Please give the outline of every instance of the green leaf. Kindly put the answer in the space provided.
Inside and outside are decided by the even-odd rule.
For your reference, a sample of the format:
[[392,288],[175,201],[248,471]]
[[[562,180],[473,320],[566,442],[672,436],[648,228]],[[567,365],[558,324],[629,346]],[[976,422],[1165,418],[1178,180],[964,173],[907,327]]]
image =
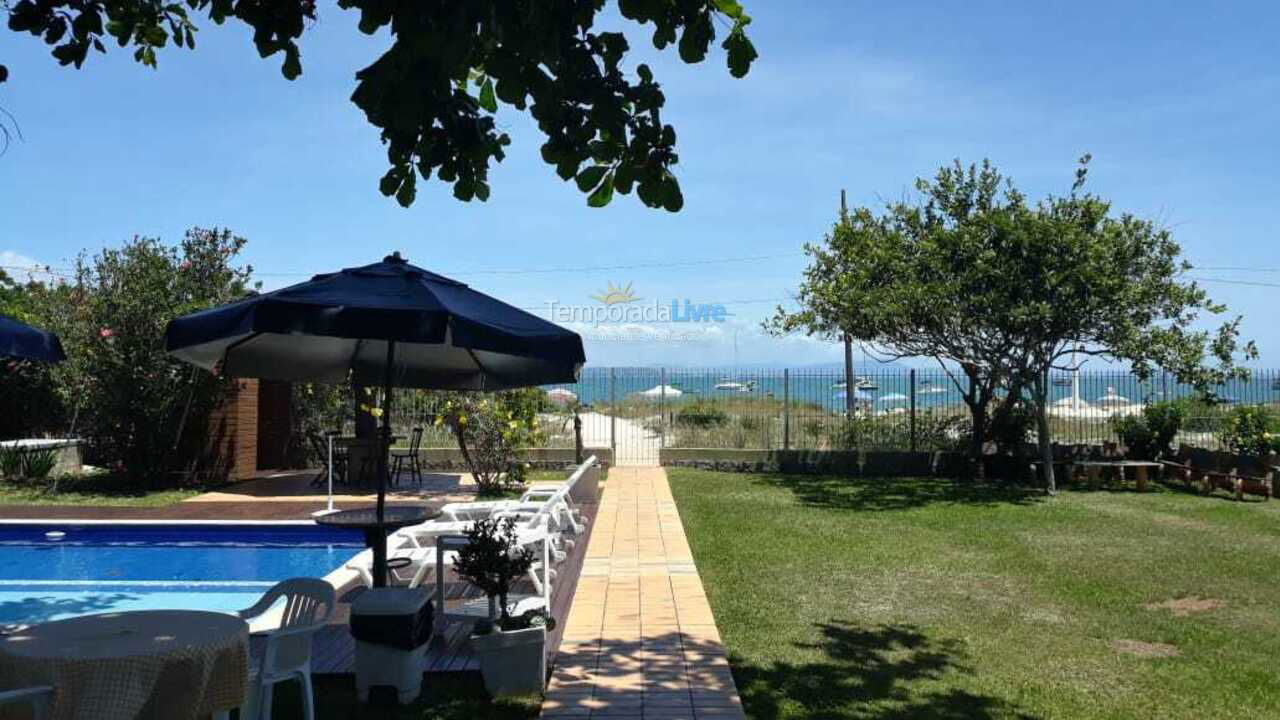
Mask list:
[[146,29],[144,33],[144,41],[153,46],[161,47],[165,45],[168,39],[168,33],[163,27],[157,26],[153,26]]
[[672,175],[663,183],[662,194],[662,207],[669,212],[678,212],[682,209],[684,202],[683,196],[678,183]]
[[286,58],[282,66],[282,74],[286,79],[293,80],[297,78],[302,72],[302,68],[300,62],[300,54],[296,46],[286,47]]
[[606,175],[601,183],[592,194],[588,197],[588,206],[597,208],[606,206],[611,202],[613,195],[613,186],[614,174],[611,172]]
[[391,196],[397,191],[400,185],[400,167],[393,167],[380,179],[379,186],[380,192],[385,196]]
[[409,208],[413,203],[416,196],[416,178],[411,169],[406,175],[396,194],[396,200],[402,207]]
[[653,80],[653,74],[648,65],[643,63],[637,66],[637,73],[638,75],[644,83],[651,83]]
[[8,68],[0,63],[0,83],[7,81],[9,74]]
[[480,106],[489,112],[493,113],[497,111],[497,103],[492,79],[486,78],[481,88],[478,100]]
[[599,165],[594,165],[581,170],[576,177],[576,182],[579,190],[585,193],[598,186],[601,180],[609,169],[609,166]]
[[751,63],[759,56],[749,38],[739,29],[735,29],[726,38],[721,47],[727,51],[727,62],[731,75],[736,78],[742,78],[748,73]]

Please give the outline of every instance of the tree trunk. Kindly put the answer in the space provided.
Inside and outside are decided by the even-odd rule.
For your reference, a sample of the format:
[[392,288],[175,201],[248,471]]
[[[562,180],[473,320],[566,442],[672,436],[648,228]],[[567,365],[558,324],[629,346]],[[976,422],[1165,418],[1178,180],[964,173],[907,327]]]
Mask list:
[[482,476],[482,472],[476,466],[471,457],[465,440],[465,436],[463,431],[460,427],[454,426],[454,434],[458,444],[460,452],[467,466],[472,473],[473,479],[481,489],[488,489],[487,477]]
[[983,479],[985,475],[984,450],[988,423],[986,402],[978,402],[970,405],[972,430],[970,440],[970,456],[975,479]]
[[1048,370],[1041,372],[1033,384],[1034,404],[1036,414],[1038,443],[1043,469],[1046,491],[1050,495],[1056,495],[1056,486],[1053,462],[1052,444],[1047,413],[1048,407],[1047,395],[1049,382]]

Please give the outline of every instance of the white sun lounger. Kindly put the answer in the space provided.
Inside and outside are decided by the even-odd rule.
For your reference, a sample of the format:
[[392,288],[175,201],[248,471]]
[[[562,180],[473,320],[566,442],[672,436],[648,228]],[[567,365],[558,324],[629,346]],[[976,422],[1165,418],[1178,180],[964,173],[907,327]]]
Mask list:
[[538,483],[529,487],[519,499],[511,500],[482,501],[447,504],[441,508],[442,516],[446,521],[463,522],[489,517],[498,512],[537,512],[543,503],[555,498],[555,505],[551,509],[556,520],[571,529],[574,534],[581,534],[584,523],[579,510],[573,505],[572,492],[583,477],[599,464],[596,456],[592,456],[578,466],[566,481],[555,483]]

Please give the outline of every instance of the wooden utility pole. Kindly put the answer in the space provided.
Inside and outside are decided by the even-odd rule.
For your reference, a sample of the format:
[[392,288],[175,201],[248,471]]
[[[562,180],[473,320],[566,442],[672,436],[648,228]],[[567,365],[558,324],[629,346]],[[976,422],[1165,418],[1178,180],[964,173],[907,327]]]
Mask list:
[[[843,334],[844,354],[844,369],[846,412],[847,417],[852,418],[855,404],[854,404],[856,388],[854,380],[853,365],[852,342],[850,335],[846,330]],[[840,190],[840,220],[842,224],[847,223],[847,205],[845,189]]]

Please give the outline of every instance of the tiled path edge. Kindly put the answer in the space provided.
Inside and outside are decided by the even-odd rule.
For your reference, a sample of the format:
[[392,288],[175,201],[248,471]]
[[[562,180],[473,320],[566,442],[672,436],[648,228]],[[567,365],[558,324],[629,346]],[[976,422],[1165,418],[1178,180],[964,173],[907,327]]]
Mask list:
[[564,629],[564,634],[541,713],[543,718],[637,718],[671,720],[703,718],[744,718],[738,693],[662,467],[616,467],[611,469],[590,537],[583,569]]

